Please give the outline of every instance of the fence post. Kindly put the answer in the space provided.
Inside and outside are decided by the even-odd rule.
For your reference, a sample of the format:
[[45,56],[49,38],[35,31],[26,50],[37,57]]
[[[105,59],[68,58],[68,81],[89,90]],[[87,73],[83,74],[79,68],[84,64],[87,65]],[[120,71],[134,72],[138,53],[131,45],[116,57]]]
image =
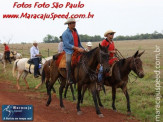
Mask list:
[[49,56],[49,47],[48,49],[48,58]]

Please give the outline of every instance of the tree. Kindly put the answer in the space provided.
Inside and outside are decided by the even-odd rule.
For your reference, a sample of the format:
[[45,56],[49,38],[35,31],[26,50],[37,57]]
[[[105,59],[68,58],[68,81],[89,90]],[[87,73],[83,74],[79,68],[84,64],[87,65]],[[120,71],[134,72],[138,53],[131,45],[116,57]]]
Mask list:
[[46,43],[58,43],[59,41],[58,37],[55,37],[49,34],[45,37],[44,36],[43,42]]

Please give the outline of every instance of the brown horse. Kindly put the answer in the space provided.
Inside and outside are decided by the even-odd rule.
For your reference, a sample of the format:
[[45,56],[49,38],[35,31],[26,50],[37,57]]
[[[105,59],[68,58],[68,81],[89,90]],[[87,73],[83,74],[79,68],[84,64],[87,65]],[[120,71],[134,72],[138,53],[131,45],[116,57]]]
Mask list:
[[[96,113],[100,116],[98,117],[103,117],[103,114],[101,114],[100,110],[97,103],[96,86],[97,79],[96,68],[99,63],[104,66],[103,67],[104,72],[108,72],[110,69],[108,63],[109,55],[108,50],[108,46],[106,47],[104,47],[99,44],[99,47],[97,47],[88,52],[83,53],[80,59],[80,62],[74,68],[73,76],[74,82],[76,82],[78,86],[78,93],[77,112],[79,116],[82,113],[80,108],[81,94],[82,87],[85,83],[86,84],[88,85],[93,97],[94,102],[96,110]],[[61,77],[61,84],[59,89],[60,103],[60,107],[63,108],[64,108],[62,97],[63,89],[65,87],[66,81],[66,69],[58,69],[58,66],[56,62],[58,60],[54,60],[51,62],[50,69],[50,75],[51,79],[47,90],[49,97],[47,103],[47,107],[51,102],[51,89],[54,84],[59,77]]]
[[[116,88],[121,88],[125,95],[127,100],[127,110],[129,116],[131,114],[130,105],[129,95],[127,89],[128,77],[130,72],[133,71],[134,71],[139,78],[143,78],[144,77],[144,73],[142,65],[142,61],[141,61],[140,57],[144,52],[144,51],[139,54],[138,50],[133,56],[125,59],[122,59],[115,63],[115,64],[112,71],[112,76],[109,77],[109,76],[104,77],[104,85],[113,87],[112,88],[112,109],[116,111],[115,103],[116,93]],[[103,106],[100,99],[99,95],[99,91],[97,91],[97,95],[99,106],[103,107]],[[84,93],[86,89],[86,87],[83,91],[82,95],[82,99],[84,97]]]
[[[51,60],[46,61],[43,67],[41,79],[42,81],[42,85],[45,81],[46,85],[46,89],[47,88],[50,81],[50,65],[53,60],[54,59],[49,59]],[[73,98],[73,100],[75,100],[74,91],[72,85],[73,84],[67,84],[66,86],[65,93],[68,93],[67,92],[69,86],[70,86]],[[58,79],[59,83],[61,83],[62,77],[59,77]],[[56,91],[54,87],[52,87],[54,93],[56,93]],[[59,54],[55,55],[53,56],[55,57],[59,56],[57,55]],[[64,98],[66,98],[66,94],[64,96]]]
[[[43,67],[41,78],[42,83],[41,83],[42,85],[45,81],[46,85],[46,89],[47,88],[50,78],[50,63],[51,63],[53,59],[49,59],[51,60],[46,61]],[[56,91],[54,87],[52,87],[54,93],[56,93]]]

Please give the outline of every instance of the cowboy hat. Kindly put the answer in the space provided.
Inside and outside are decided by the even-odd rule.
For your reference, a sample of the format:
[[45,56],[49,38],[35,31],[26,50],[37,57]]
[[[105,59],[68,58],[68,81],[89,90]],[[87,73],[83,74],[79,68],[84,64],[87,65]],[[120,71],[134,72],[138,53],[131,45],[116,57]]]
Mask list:
[[37,44],[37,41],[35,40],[34,39],[33,44]]
[[89,46],[93,46],[91,42],[87,42],[86,45]]
[[77,21],[73,18],[68,18],[66,22],[64,23],[65,25],[71,23],[71,22],[75,22]]
[[104,33],[104,37],[107,37],[107,34],[112,33],[117,33],[112,30],[108,30]]

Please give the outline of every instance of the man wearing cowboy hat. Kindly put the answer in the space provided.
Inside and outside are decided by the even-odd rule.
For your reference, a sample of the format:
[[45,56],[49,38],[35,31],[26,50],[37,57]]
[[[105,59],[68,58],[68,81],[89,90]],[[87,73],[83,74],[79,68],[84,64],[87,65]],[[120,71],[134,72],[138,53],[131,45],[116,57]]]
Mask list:
[[5,60],[8,60],[10,63],[11,64],[10,54],[10,50],[8,45],[4,42],[3,44],[5,47],[4,52]]
[[114,57],[114,56],[117,51],[117,50],[114,45],[113,39],[114,35],[116,32],[112,31],[113,30],[109,30],[105,32],[104,35],[106,38],[107,39],[104,39],[101,43],[102,46],[106,46],[109,45],[108,51],[110,52],[109,60],[109,64],[112,65],[114,62],[115,61],[118,59]]
[[30,51],[31,59],[35,66],[34,67],[34,76],[35,78],[39,77],[39,57],[43,56],[39,53],[39,49],[37,45],[38,45],[36,41],[33,41],[33,45],[30,49]]
[[66,53],[66,62],[67,78],[67,82],[71,84],[73,83],[71,76],[71,60],[72,54],[74,51],[75,50],[76,50],[80,52],[84,52],[84,50],[81,44],[78,33],[75,27],[76,25],[76,20],[74,18],[70,18],[63,24],[68,25],[68,28],[64,31],[62,35],[63,45],[63,49]]
[[[108,46],[109,45],[108,51],[110,52],[109,58],[109,62],[108,62],[111,66],[117,59],[118,61],[118,59],[114,57],[115,52],[116,54],[117,48],[116,50],[114,44],[113,39],[115,33],[117,33],[111,30],[107,30],[104,34],[104,37],[106,37],[106,39],[104,39],[101,43],[102,46]],[[100,68],[98,75],[98,81],[101,82],[102,80],[103,68],[101,65]],[[100,89],[102,88],[97,87]]]
[[87,48],[85,49],[87,52],[91,50],[93,45],[92,44],[91,42],[87,42],[86,44]]

